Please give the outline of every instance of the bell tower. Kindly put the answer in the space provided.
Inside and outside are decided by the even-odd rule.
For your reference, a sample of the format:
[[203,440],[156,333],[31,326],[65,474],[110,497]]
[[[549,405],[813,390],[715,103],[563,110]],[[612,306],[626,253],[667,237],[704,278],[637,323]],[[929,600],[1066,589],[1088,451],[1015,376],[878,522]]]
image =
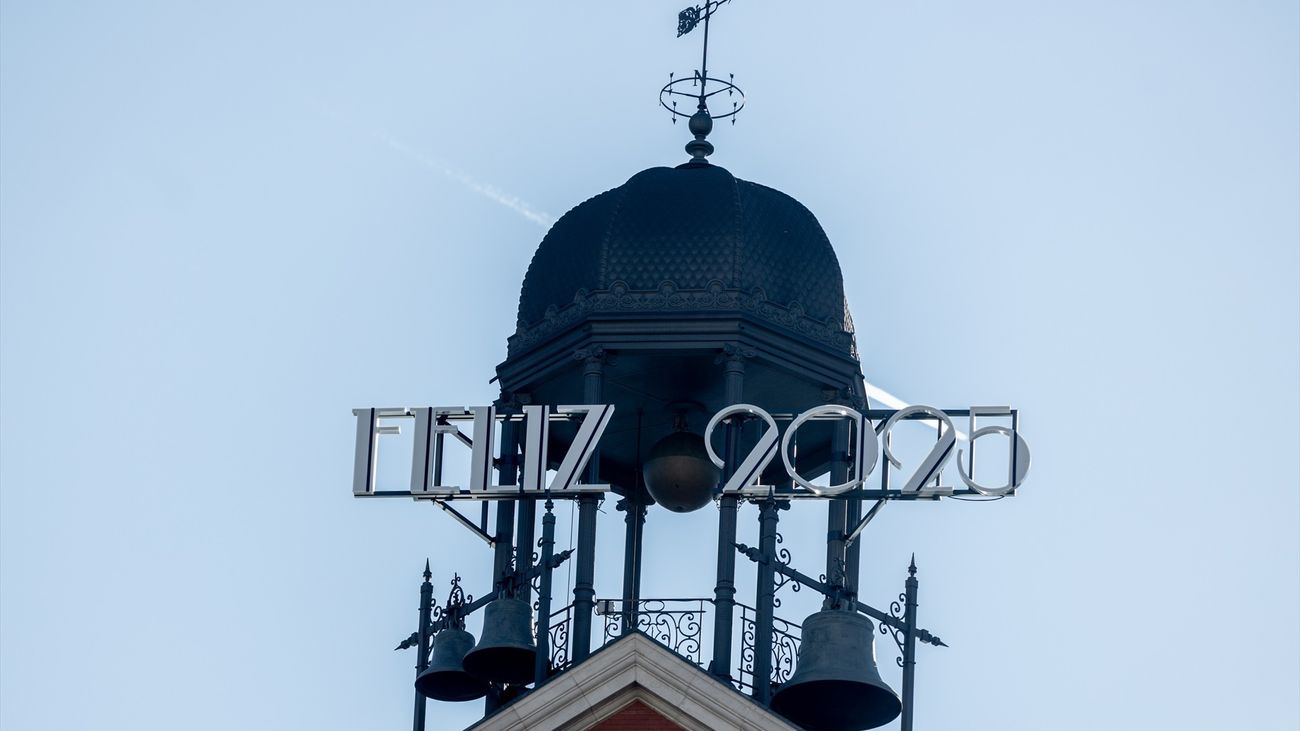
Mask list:
[[[427,565],[422,586],[419,630],[403,645],[419,648],[415,729],[422,731],[424,699],[454,702],[486,698],[487,718],[474,728],[597,728],[603,719],[644,714],[690,729],[722,728],[681,710],[682,698],[632,686],[586,688],[630,667],[710,703],[717,720],[742,712],[748,728],[860,731],[894,722],[911,731],[917,643],[947,646],[918,624],[916,561],[887,613],[859,600],[860,534],[889,501],[979,500],[1013,495],[1028,471],[1029,453],[1011,407],[954,409],[869,403],[839,261],[823,228],[806,206],[772,187],[744,180],[711,161],[715,121],[734,120],[746,103],[740,87],[708,69],[709,27],[723,0],[710,0],[678,14],[678,36],[701,29],[701,66],[690,75],[672,76],[660,92],[660,105],[688,127],[687,159],[674,166],[649,168],[573,207],[552,226],[534,253],[520,289],[517,323],[495,375],[501,395],[491,407],[359,410],[354,495],[430,499],[492,546],[491,586],[476,599],[462,591],[458,574],[445,604],[435,607]],[[646,523],[696,511],[716,511],[716,551],[695,561],[698,574],[715,562],[710,596],[652,600],[641,595]],[[410,492],[375,492],[375,456],[384,418],[415,420]],[[825,528],[826,545],[810,574],[796,568],[778,530],[782,514],[795,509]],[[619,598],[596,598],[596,538],[600,524],[624,533]],[[1006,484],[995,488],[976,480],[973,442],[991,434],[1008,437]],[[905,467],[894,451],[893,432],[902,422],[920,422],[935,429],[920,464]],[[821,606],[799,624],[775,616],[780,588],[793,584],[821,597]],[[468,488],[444,485],[444,444],[460,442],[472,451]],[[883,679],[874,661],[877,630],[899,646],[900,694]],[[576,505],[575,539],[568,550],[556,551],[554,504],[567,499]],[[757,546],[737,542],[742,504],[757,508]],[[737,563],[755,564],[753,599],[737,596]],[[572,596],[556,596],[551,572],[571,560]],[[622,526],[597,517],[606,492],[616,497]],[[478,524],[455,508],[459,501],[477,501],[483,507]],[[482,609],[482,629],[477,640],[466,630],[465,617]],[[969,419],[964,458],[954,417]],[[944,477],[951,462],[965,488]],[[990,417],[1010,424],[979,425]]]
[[[554,406],[598,400],[615,407],[610,430],[621,438],[603,441],[596,462],[600,481],[609,483],[627,514],[623,599],[625,626],[636,627],[644,520],[673,519],[653,506],[681,513],[718,503],[717,581],[714,592],[713,653],[708,669],[718,677],[731,680],[738,496],[720,493],[722,473],[711,461],[702,434],[710,415],[739,404],[763,404],[767,410],[794,413],[817,403],[865,408],[864,384],[840,268],[830,241],[814,215],[803,204],[771,187],[743,180],[709,161],[714,118],[708,105],[718,98],[731,101],[719,118],[734,120],[745,100],[733,77],[716,78],[707,70],[709,19],[723,3],[711,2],[680,14],[679,36],[703,27],[702,65],[694,74],[671,79],[661,92],[661,106],[688,121],[688,160],[676,166],[649,169],[573,208],[554,225],[535,253],[522,286],[517,328],[497,372],[504,398]],[[793,466],[802,475],[834,473],[832,480],[843,481],[849,470],[848,424],[801,432]],[[840,544],[828,548],[827,569],[849,593],[856,591],[858,551]],[[757,422],[732,418],[723,445],[707,445],[735,456],[753,449]],[[860,517],[860,502],[829,504],[829,530],[841,534]],[[759,480],[787,491],[792,481],[775,460]],[[578,586],[585,590],[594,558],[577,548]],[[859,624],[837,623],[829,615],[824,621],[869,648],[872,636],[857,637]],[[580,534],[594,530],[594,502],[579,503]],[[575,636],[586,636],[584,598],[575,591]],[[570,429],[552,428],[556,460],[574,437]],[[774,536],[778,504],[772,501],[766,534]],[[798,716],[799,702],[790,702],[788,715]],[[897,716],[897,696],[885,689],[890,698]]]

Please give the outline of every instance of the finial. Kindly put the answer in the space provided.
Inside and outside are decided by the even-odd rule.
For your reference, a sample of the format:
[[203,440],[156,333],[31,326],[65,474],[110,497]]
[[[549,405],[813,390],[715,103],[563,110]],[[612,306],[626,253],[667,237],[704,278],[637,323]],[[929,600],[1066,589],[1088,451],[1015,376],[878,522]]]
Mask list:
[[688,128],[694,136],[693,140],[685,145],[685,149],[692,157],[692,163],[708,164],[706,159],[714,150],[714,146],[705,139],[712,130],[713,121],[706,107],[702,103],[699,110],[690,117]]
[[423,572],[423,576],[426,582],[430,581],[432,577],[431,569],[429,560],[430,559],[426,558],[426,565]]
[[[707,59],[709,27],[710,18],[717,9],[730,0],[707,0],[703,5],[687,8],[679,13],[677,35],[681,36],[691,32],[703,20],[704,36],[701,65],[692,75],[677,78],[670,72],[670,80],[660,91],[660,104],[671,113],[674,124],[678,117],[689,118],[688,128],[695,138],[684,147],[691,156],[688,166],[707,166],[707,158],[714,150],[714,146],[705,139],[713,128],[713,120],[730,118],[733,124],[737,113],[745,106],[744,92],[734,84],[734,74],[729,74],[728,80],[708,76]],[[724,92],[732,99],[732,110],[721,114],[712,114],[708,107],[708,99]],[[678,110],[676,96],[695,100],[696,111],[691,114]],[[710,81],[716,87],[709,91]],[[689,81],[691,89],[687,90],[685,86]]]
[[911,558],[911,560],[908,571],[910,576],[915,576],[917,569],[915,561],[915,554],[913,551]]
[[406,649],[417,646],[418,644],[419,632],[413,632],[410,636],[399,643],[394,649],[394,651]]

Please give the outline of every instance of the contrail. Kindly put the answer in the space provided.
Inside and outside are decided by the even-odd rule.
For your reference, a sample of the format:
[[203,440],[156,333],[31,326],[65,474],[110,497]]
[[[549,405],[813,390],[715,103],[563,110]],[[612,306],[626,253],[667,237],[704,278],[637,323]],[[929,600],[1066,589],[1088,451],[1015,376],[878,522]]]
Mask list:
[[[864,380],[864,390],[867,397],[875,399],[889,408],[899,410],[906,408],[911,405],[898,397]],[[959,429],[954,429],[957,439],[961,441],[968,441],[968,436]],[[937,422],[927,419],[920,422],[937,430],[939,426]]]
[[908,407],[910,404],[888,392],[868,382],[865,382],[865,395],[869,397],[878,400],[888,408],[900,410]]
[[549,214],[537,210],[526,202],[489,184],[479,181],[464,173],[454,169],[439,160],[411,147],[384,131],[377,131],[373,135],[391,149],[419,163],[429,169],[442,174],[478,194],[515,212],[545,229],[549,229],[554,219]]

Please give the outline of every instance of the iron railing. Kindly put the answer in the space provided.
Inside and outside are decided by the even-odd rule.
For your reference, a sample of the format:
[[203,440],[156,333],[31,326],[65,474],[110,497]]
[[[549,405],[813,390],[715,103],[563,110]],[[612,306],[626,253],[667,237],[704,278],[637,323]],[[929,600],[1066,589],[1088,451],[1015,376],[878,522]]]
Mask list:
[[596,613],[604,618],[603,626],[604,632],[603,642],[608,643],[625,633],[625,627],[633,627],[695,664],[703,666],[701,641],[706,604],[711,604],[713,600],[702,598],[669,598],[665,599],[643,599],[629,605],[622,600],[608,599],[597,600]]
[[547,631],[548,645],[548,658],[551,675],[567,669],[571,665],[570,640],[572,620],[573,605],[569,604],[550,614]]
[[[702,648],[711,646],[711,638],[705,636],[713,625],[705,620],[713,605],[712,598],[658,598],[642,599],[629,605],[620,599],[596,599],[594,612],[601,617],[601,645],[614,641],[623,635],[626,627],[633,627],[695,665],[708,669]],[[788,680],[793,673],[801,640],[801,625],[779,618],[774,618],[770,683],[773,689]],[[754,607],[736,602],[741,618],[734,633],[738,634],[736,675],[731,681],[740,691],[751,692],[754,686],[756,611]],[[573,605],[569,604],[551,614],[547,630],[549,661],[552,675],[566,670],[572,663],[571,650]]]
[[[801,641],[802,626],[774,616],[771,646],[772,650],[770,683],[773,691],[790,678],[793,673]],[[755,680],[753,676],[756,647],[756,608],[740,603],[735,603],[740,612],[740,662],[737,666],[737,678],[733,681],[740,690],[753,690]]]

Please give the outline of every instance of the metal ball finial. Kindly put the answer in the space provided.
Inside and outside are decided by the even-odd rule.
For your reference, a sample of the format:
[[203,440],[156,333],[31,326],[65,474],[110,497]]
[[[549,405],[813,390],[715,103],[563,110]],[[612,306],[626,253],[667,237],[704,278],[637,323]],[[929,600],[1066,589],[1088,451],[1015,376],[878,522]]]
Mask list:
[[714,146],[705,139],[712,130],[713,126],[713,120],[706,108],[700,108],[695,114],[690,117],[688,128],[695,138],[686,144],[685,151],[692,156],[692,162],[708,164],[706,159],[714,150]]

